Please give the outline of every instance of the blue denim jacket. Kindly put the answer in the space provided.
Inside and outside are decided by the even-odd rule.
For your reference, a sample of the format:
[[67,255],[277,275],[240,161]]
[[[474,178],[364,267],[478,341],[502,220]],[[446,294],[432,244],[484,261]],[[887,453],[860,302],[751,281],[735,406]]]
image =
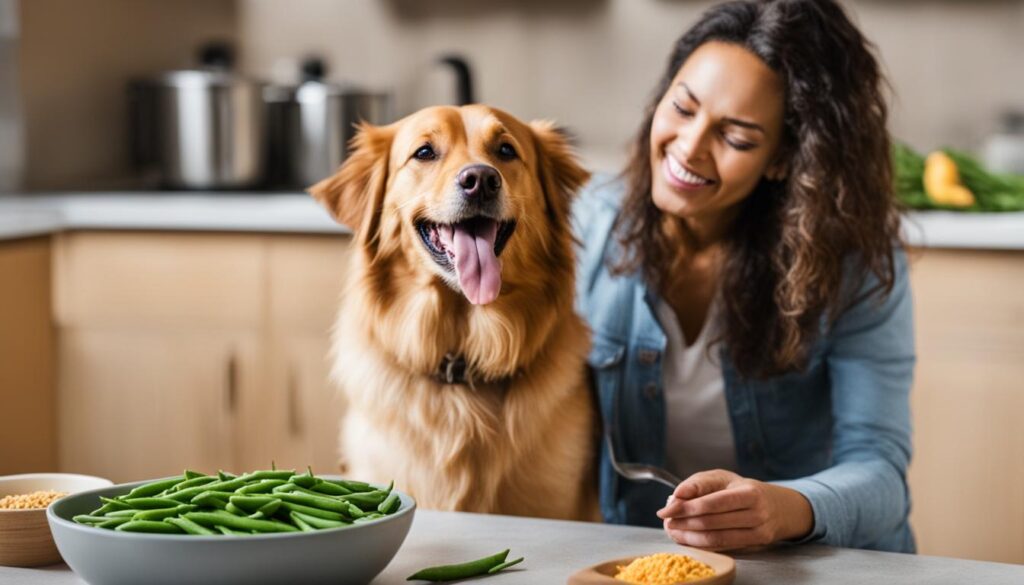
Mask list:
[[[815,527],[805,540],[829,545],[913,553],[916,547],[908,522],[910,500],[905,475],[911,455],[909,392],[915,362],[911,302],[905,255],[897,250],[896,282],[891,294],[881,301],[876,295],[853,304],[816,342],[807,370],[760,381],[741,378],[723,349],[720,354],[728,409],[735,440],[738,472],[744,476],[797,489],[812,503]],[[611,276],[607,260],[614,259],[620,248],[611,233],[625,185],[606,176],[593,179],[574,204],[574,228],[583,245],[579,251],[577,275],[577,309],[593,330],[593,344],[588,360],[596,388],[602,419],[620,460],[665,465],[665,408],[661,367],[666,338],[653,309],[657,300],[638,275]],[[625,481],[615,474],[608,461],[607,442],[603,442],[599,471],[601,510],[606,522],[660,526],[654,511],[663,506],[670,489],[657,484]],[[871,276],[858,287],[862,293],[877,283]]]

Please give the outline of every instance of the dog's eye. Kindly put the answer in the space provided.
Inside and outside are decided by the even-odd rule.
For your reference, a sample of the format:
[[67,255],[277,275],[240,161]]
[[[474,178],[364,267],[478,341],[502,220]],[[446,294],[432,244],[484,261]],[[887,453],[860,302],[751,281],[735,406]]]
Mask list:
[[437,157],[436,153],[431,145],[425,144],[415,151],[413,157],[419,160],[427,161],[436,159]]
[[517,158],[517,153],[514,147],[510,144],[506,142],[501,144],[498,149],[498,155],[502,158],[506,160],[511,160]]

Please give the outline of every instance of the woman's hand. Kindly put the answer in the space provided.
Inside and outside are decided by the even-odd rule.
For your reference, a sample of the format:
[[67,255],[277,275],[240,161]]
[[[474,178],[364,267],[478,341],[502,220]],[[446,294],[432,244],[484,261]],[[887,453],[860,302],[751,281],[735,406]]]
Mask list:
[[656,513],[664,521],[664,527],[669,536],[679,544],[713,550],[724,550],[771,544],[778,541],[799,538],[808,534],[813,527],[813,510],[805,497],[795,490],[743,477],[724,469],[695,473],[678,485],[664,508]]

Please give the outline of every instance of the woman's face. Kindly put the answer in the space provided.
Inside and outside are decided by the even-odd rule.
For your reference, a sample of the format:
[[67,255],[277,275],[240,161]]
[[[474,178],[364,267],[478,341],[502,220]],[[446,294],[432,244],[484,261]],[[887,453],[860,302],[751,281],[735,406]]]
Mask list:
[[664,212],[692,221],[713,222],[750,194],[761,178],[780,179],[786,170],[776,160],[783,126],[784,92],[781,79],[756,56],[740,46],[714,41],[699,46],[683,64],[656,108],[651,129],[652,198],[656,206]]

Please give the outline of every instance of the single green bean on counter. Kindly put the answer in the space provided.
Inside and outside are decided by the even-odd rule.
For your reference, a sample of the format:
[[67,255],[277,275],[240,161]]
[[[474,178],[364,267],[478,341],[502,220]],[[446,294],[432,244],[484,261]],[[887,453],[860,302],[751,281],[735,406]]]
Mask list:
[[506,568],[523,561],[523,557],[506,562],[509,548],[499,553],[476,560],[458,564],[436,566],[423,569],[408,577],[407,580],[422,580],[436,582],[444,582],[497,573]]
[[[316,531],[333,528],[342,528],[373,521],[397,512],[402,505],[398,493],[393,490],[393,482],[384,488],[353,480],[330,480],[317,477],[308,466],[305,472],[296,474],[294,470],[261,470],[235,475],[222,470],[210,475],[188,469],[182,475],[143,484],[116,498],[100,498],[102,506],[88,514],[77,515],[72,519],[77,523],[103,529],[141,533],[216,536],[241,536],[260,534]],[[503,557],[484,569],[483,573],[504,563]]]

